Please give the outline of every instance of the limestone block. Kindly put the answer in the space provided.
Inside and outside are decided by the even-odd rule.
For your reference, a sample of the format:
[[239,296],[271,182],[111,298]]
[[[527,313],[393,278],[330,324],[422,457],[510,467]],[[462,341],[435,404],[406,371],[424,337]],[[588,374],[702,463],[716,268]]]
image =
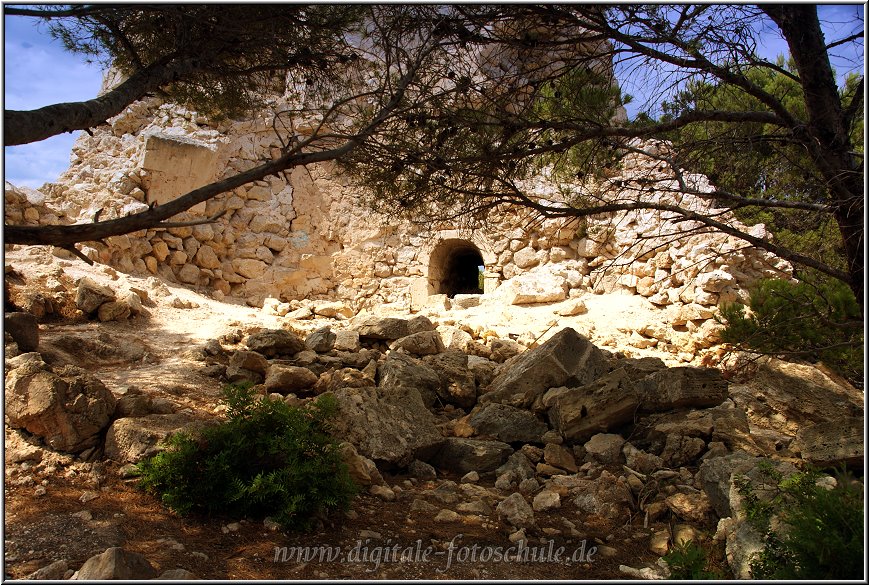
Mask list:
[[[154,133],[145,136],[145,153],[141,167],[149,173],[150,185],[148,191],[149,201],[159,204],[167,203],[197,188],[212,182],[216,177],[217,150],[215,146],[186,137]],[[195,213],[205,213],[205,204],[201,203],[190,210]]]
[[179,281],[190,284],[197,284],[200,276],[200,269],[192,264],[184,264],[179,271],[178,275]]
[[237,258],[232,260],[232,265],[233,271],[243,277],[251,279],[261,277],[265,272],[267,265],[262,261],[257,259],[243,258]]
[[194,258],[194,260],[199,267],[210,269],[217,269],[221,267],[221,262],[214,250],[214,248],[209,245],[202,245],[198,250]]

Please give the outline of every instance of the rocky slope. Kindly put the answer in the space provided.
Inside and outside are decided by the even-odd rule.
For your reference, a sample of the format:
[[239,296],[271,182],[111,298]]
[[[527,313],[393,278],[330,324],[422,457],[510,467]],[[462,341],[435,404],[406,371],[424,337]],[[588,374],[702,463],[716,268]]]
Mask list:
[[[39,569],[39,577],[150,578],[172,570],[207,578],[435,577],[464,578],[609,578],[665,574],[658,557],[683,538],[713,543],[735,576],[747,577],[747,559],[761,541],[745,524],[738,493],[732,487],[735,474],[751,474],[762,458],[786,472],[805,463],[862,465],[863,394],[814,367],[767,360],[741,372],[687,366],[658,343],[637,344],[636,339],[656,339],[651,326],[661,315],[626,295],[597,295],[524,307],[463,299],[413,315],[356,313],[342,301],[267,302],[262,310],[215,300],[171,284],[57,258],[45,250],[27,248],[10,252],[6,263],[7,312],[5,321],[7,572],[17,578]],[[221,519],[178,519],[134,487],[129,465],[154,452],[168,432],[220,419],[219,387],[227,381],[251,380],[266,398],[298,404],[328,391],[339,401],[335,430],[355,479],[366,489],[347,518],[335,518],[312,536],[280,535],[270,523]],[[418,540],[440,553],[425,562],[272,561],[277,548],[315,544],[350,550],[360,540],[372,547],[410,546]],[[450,570],[441,571],[458,546],[505,547],[596,549],[573,560],[513,563],[452,562]],[[62,547],[54,535],[60,530],[67,535]]]

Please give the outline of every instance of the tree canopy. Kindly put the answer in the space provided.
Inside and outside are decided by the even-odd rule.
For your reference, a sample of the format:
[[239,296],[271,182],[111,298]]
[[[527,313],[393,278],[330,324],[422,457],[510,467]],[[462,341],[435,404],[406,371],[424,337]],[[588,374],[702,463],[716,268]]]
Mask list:
[[[524,205],[545,216],[582,217],[626,209],[657,209],[741,239],[801,266],[846,282],[863,305],[863,72],[838,88],[829,55],[855,43],[862,50],[862,20],[840,38],[825,39],[816,5],[516,5],[264,5],[96,5],[37,8],[6,8],[6,15],[48,19],[55,34],[73,50],[104,57],[123,72],[126,80],[90,102],[50,106],[33,112],[4,112],[6,145],[33,142],[59,132],[91,128],[116,114],[133,101],[159,91],[180,102],[233,115],[245,109],[276,103],[269,97],[284,92],[282,116],[320,116],[314,134],[286,140],[282,157],[136,215],[89,225],[6,228],[6,242],[66,245],[165,224],[167,219],[222,192],[293,166],[337,159],[369,189],[375,204],[429,219],[457,213],[483,214],[505,203]],[[601,172],[636,147],[638,137],[672,140],[672,150],[646,153],[670,163],[681,191],[692,192],[681,171],[709,173],[718,190],[694,193],[746,213],[801,214],[835,234],[840,260],[732,228],[719,219],[647,196],[659,185],[619,192]],[[546,164],[593,181],[612,194],[553,205],[523,192],[522,181]],[[631,76],[642,74],[671,96],[664,116],[627,120],[612,63]],[[756,51],[759,34],[778,34],[786,43],[790,54],[785,61],[762,59]]]

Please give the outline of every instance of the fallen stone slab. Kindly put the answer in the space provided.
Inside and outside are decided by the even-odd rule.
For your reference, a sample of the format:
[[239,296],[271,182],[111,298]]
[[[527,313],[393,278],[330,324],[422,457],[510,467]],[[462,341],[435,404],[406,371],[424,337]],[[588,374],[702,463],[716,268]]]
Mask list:
[[793,444],[793,449],[801,454],[802,458],[816,466],[824,468],[831,468],[843,465],[853,468],[863,469],[864,453],[863,433],[864,429],[864,416],[844,418],[838,421],[824,422],[805,427],[798,432]]
[[494,379],[487,392],[479,398],[481,402],[497,402],[520,408],[528,408],[550,388],[564,386],[579,386],[590,383],[609,370],[605,354],[572,328],[564,328],[542,345],[524,353],[508,366]]
[[502,465],[513,452],[512,447],[504,442],[498,441],[453,437],[448,437],[444,441],[438,453],[430,462],[439,469],[455,472],[462,475],[471,471],[482,473],[493,471]]
[[548,425],[529,411],[498,403],[487,403],[472,413],[468,421],[477,435],[489,435],[500,441],[508,443],[518,442],[527,443],[541,443],[541,437],[548,429]]

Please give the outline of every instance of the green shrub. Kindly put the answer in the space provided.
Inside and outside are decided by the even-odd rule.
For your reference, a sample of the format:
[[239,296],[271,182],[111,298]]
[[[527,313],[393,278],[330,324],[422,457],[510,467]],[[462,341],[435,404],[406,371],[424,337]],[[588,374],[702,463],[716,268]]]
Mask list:
[[[862,579],[864,558],[863,537],[864,507],[862,486],[855,485],[851,477],[842,472],[838,474],[836,488],[830,489],[815,484],[820,475],[814,469],[784,478],[769,474],[774,479],[779,478],[774,496],[759,507],[751,484],[744,480],[737,487],[745,498],[749,518],[757,528],[766,527],[765,547],[751,562],[752,577],[758,579]],[[775,515],[781,522],[773,528],[771,520]]]
[[671,573],[670,578],[676,580],[703,580],[722,579],[721,575],[717,572],[708,568],[709,563],[705,549],[693,541],[684,541],[675,544],[672,550],[666,554],[663,558],[667,563]]
[[740,303],[722,304],[720,318],[726,325],[722,333],[722,340],[741,349],[763,354],[796,357],[822,361],[840,374],[859,383],[863,376],[863,322],[860,310],[852,291],[839,280],[793,282],[777,279],[766,279],[758,282],[750,291],[749,312]]
[[325,432],[324,422],[335,413],[336,404],[325,396],[303,408],[291,407],[283,402],[255,397],[248,386],[231,386],[224,389],[228,420],[194,434],[180,433],[169,438],[168,449],[140,463],[141,487],[159,496],[164,504],[179,514],[198,513],[257,518],[270,516],[289,529],[308,529],[316,518],[336,509],[347,509],[355,491],[355,487],[338,453],[336,441]]

